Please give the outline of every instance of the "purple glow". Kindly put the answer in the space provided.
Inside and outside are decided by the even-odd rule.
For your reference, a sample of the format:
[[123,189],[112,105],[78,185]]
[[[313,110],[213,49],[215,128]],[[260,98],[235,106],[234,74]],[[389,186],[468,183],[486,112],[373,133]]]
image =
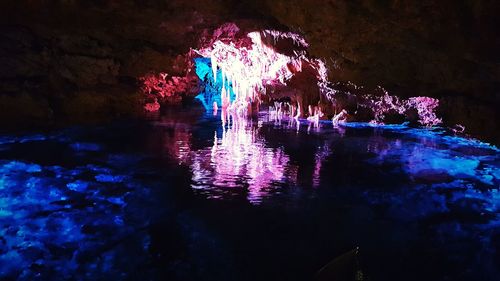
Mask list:
[[[224,199],[244,192],[247,200],[253,204],[259,204],[265,199],[271,197],[280,187],[297,185],[298,180],[300,163],[291,160],[290,156],[282,146],[269,146],[263,128],[273,124],[287,130],[292,129],[300,129],[301,121],[290,116],[281,116],[279,108],[283,106],[277,102],[271,114],[263,113],[257,121],[245,117],[224,109],[219,111],[220,117],[218,128],[212,131],[213,141],[209,144],[205,143],[201,148],[193,143],[197,142],[191,128],[183,123],[174,122],[166,117],[160,124],[174,129],[165,135],[164,148],[179,164],[187,166],[192,173],[191,186],[198,193],[212,199]],[[332,152],[329,143],[325,142],[310,156],[313,167],[311,174],[301,175],[302,183],[316,188],[320,185],[322,167],[325,159],[329,157]],[[319,132],[321,126],[326,126],[331,128],[331,124],[311,122],[303,119],[306,124],[302,129],[309,131],[314,128],[314,133]]]
[[413,97],[408,99],[406,103],[408,108],[416,108],[419,116],[419,123],[424,126],[431,127],[438,125],[442,123],[442,119],[437,117],[435,111],[439,104],[439,100],[434,98],[426,97]]
[[[320,89],[327,86],[326,66],[321,60],[309,58],[305,50],[309,46],[303,37],[296,33],[273,30],[265,30],[246,33],[246,38],[236,38],[236,34],[241,30],[234,24],[225,24],[214,31],[212,38],[196,51],[200,55],[206,58],[210,57],[214,80],[219,69],[222,73],[222,88],[221,92],[222,102],[222,107],[243,116],[251,113],[252,109],[249,104],[261,103],[261,95],[265,95],[269,87],[286,86],[288,81],[297,73],[301,72],[305,64],[316,70],[317,83]],[[291,51],[288,55],[278,52],[274,47],[278,41],[286,41],[291,42]],[[235,94],[234,100],[230,99],[225,85],[230,83]]]
[[[335,126],[348,121],[358,120],[367,121],[370,117],[373,124],[383,124],[389,120],[386,116],[393,115],[403,116],[407,120],[418,122],[422,126],[431,127],[441,124],[442,120],[435,113],[440,101],[429,97],[412,97],[408,99],[402,99],[390,94],[381,87],[369,91],[351,83],[347,83],[347,88],[339,88],[329,79],[327,66],[323,60],[309,56],[307,49],[309,45],[300,34],[276,30],[265,30],[244,32],[233,23],[227,23],[210,33],[206,33],[200,40],[199,45],[182,56],[180,61],[184,60],[185,76],[173,76],[164,72],[146,74],[140,79],[143,84],[142,90],[145,97],[144,109],[148,111],[158,111],[162,103],[180,102],[182,97],[206,88],[194,85],[202,76],[195,76],[195,60],[206,60],[204,71],[211,73],[209,81],[218,86],[213,96],[220,97],[214,107],[212,100],[203,105],[208,109],[212,106],[214,111],[220,108],[237,115],[246,116],[257,113],[263,100],[271,100],[286,96],[292,100],[287,104],[281,104],[276,109],[278,116],[292,116],[296,119],[304,117],[317,129],[320,119],[327,118],[323,112],[328,112]],[[312,69],[312,81],[306,83],[318,92],[305,93],[293,86],[296,82],[291,78],[302,79],[303,75],[307,75]],[[343,103],[346,94],[357,107],[366,107],[372,115],[368,117],[356,115],[358,111]],[[305,95],[311,95],[321,99],[322,103],[309,104],[301,99]],[[294,94],[287,93],[294,90],[298,91]],[[202,79],[199,83],[208,83]],[[332,116],[332,111],[337,113]]]
[[[207,148],[191,151],[184,146],[180,146],[177,153],[180,162],[189,165],[193,173],[193,188],[202,192],[210,189],[214,186],[226,189],[237,188],[247,186],[248,193],[247,198],[250,203],[257,204],[268,194],[268,190],[274,183],[286,180],[296,181],[285,174],[286,169],[293,169],[289,162],[289,158],[281,148],[267,148],[258,133],[259,128],[253,126],[252,121],[232,113],[223,111],[222,115],[223,121],[222,132],[220,136],[215,130],[213,145]],[[218,195],[214,195],[212,189],[210,198],[218,198]]]

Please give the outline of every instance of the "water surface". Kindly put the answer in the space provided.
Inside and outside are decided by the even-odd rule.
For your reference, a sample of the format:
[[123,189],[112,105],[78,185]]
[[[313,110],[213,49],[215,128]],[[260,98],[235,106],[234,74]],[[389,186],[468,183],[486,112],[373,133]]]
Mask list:
[[0,279],[41,280],[311,280],[321,267],[339,255],[359,246],[361,267],[370,280],[495,280],[500,274],[500,193],[500,155],[498,149],[483,143],[454,136],[437,128],[433,131],[403,126],[374,126],[356,123],[334,128],[329,121],[316,126],[305,121],[274,120],[264,113],[252,120],[232,120],[229,116],[222,124],[220,111],[215,117],[201,109],[183,109],[175,108],[152,122],[124,122],[98,127],[76,127],[58,131],[0,136]]

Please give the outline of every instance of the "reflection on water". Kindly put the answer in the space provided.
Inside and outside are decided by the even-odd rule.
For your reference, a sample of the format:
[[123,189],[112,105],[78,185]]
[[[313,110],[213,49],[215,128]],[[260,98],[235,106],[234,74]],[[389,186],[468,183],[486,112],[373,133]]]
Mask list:
[[[178,159],[180,164],[188,165],[192,172],[192,188],[211,199],[221,199],[246,192],[247,200],[253,204],[259,204],[263,199],[273,193],[279,192],[280,187],[284,185],[297,185],[299,163],[291,163],[290,158],[280,145],[270,146],[266,138],[261,131],[263,125],[268,126],[272,124],[286,130],[293,129],[298,132],[301,122],[292,118],[285,120],[279,119],[272,115],[265,115],[256,120],[243,118],[225,111],[220,111],[221,123],[213,128],[213,143],[209,146],[192,149],[192,135],[187,127],[167,118],[163,118],[161,125],[175,128],[173,137],[166,138],[165,146],[171,155]],[[313,160],[309,184],[316,188],[319,184],[322,161],[331,154],[329,141],[324,141],[311,153]],[[310,134],[312,126],[315,133],[319,132],[319,124],[314,125],[307,121],[303,123]]]
[[192,171],[192,188],[197,190],[201,193],[206,194],[208,198],[223,198],[223,195],[231,195],[235,190],[241,193],[241,188],[246,189],[248,201],[252,203],[259,203],[263,197],[268,196],[269,190],[284,182],[295,182],[296,176],[293,171],[298,168],[290,164],[289,158],[281,147],[268,147],[259,131],[260,127],[255,125],[253,120],[222,113],[223,120],[220,130],[214,129],[213,145],[192,151],[185,138],[185,134],[179,134],[180,138],[174,140],[174,146],[166,145],[178,150],[175,153],[180,163],[188,165]]
[[176,109],[153,124],[118,124],[95,128],[75,128],[51,134],[0,136],[0,280],[280,280],[309,280],[325,263],[354,246],[359,245],[366,261],[366,271],[376,280],[496,280],[500,273],[498,268],[500,237],[500,154],[498,149],[483,143],[453,136],[441,130],[432,131],[401,126],[373,126],[369,124],[349,123],[336,128],[329,122],[310,123],[306,120],[280,119],[264,114],[253,120],[239,119],[201,114],[192,110],[180,111]]
[[[165,139],[165,147],[170,155],[174,156],[180,164],[189,166],[192,173],[191,184],[193,189],[209,198],[218,199],[230,198],[236,195],[246,194],[247,200],[255,204],[289,186],[301,185],[319,187],[322,181],[323,166],[325,161],[344,161],[342,169],[356,168],[359,164],[348,159],[335,159],[335,150],[342,149],[353,155],[360,155],[364,162],[371,165],[391,166],[387,173],[393,173],[399,177],[405,175],[408,184],[415,182],[434,182],[441,181],[459,183],[466,181],[498,188],[500,175],[498,149],[474,140],[468,140],[447,134],[442,130],[415,129],[402,125],[375,126],[361,123],[352,123],[336,128],[329,122],[312,124],[306,120],[281,119],[272,114],[265,114],[254,120],[242,118],[223,112],[219,116],[207,117],[213,122],[203,124],[207,134],[213,135],[213,141],[198,143],[192,132],[198,130],[181,121],[177,116],[172,119],[165,117],[160,124],[175,129],[168,131],[169,137]],[[364,132],[360,135],[346,135],[346,130]],[[330,174],[336,171],[326,171]]]
[[286,176],[285,171],[289,164],[289,157],[283,152],[282,148],[270,148],[265,146],[263,140],[258,134],[258,128],[253,126],[246,120],[240,120],[222,128],[222,134],[219,138],[215,131],[213,147],[196,151],[193,156],[190,165],[193,171],[193,183],[192,187],[198,189],[205,189],[214,186],[222,188],[232,188],[242,186],[248,186],[248,200],[251,202],[258,202],[261,198],[267,194],[266,188],[270,187],[272,183],[284,181]]

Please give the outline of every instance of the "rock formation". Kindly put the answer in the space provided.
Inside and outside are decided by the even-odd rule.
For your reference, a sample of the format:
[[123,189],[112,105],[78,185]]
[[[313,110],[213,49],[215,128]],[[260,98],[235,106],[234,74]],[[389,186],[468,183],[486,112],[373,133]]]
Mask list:
[[[308,55],[326,62],[329,80],[345,91],[356,92],[351,88],[363,86],[362,91],[373,92],[381,86],[391,94],[404,98],[415,96],[428,96],[440,99],[439,113],[446,125],[462,124],[467,132],[486,140],[500,143],[498,123],[500,58],[497,51],[500,44],[498,11],[500,4],[490,0],[472,1],[416,1],[280,0],[217,0],[213,1],[149,0],[99,1],[65,0],[42,1],[20,0],[1,2],[0,7],[0,118],[2,128],[56,123],[125,116],[135,116],[143,111],[143,104],[149,104],[155,110],[157,101],[141,92],[145,79],[163,79],[166,86],[182,85],[182,89],[167,98],[169,102],[190,101],[196,93],[196,76],[187,72],[193,69],[190,52],[206,43],[217,28],[225,23],[233,22],[246,32],[268,29],[301,34],[309,44]],[[291,82],[301,91],[307,76]],[[345,97],[344,102],[348,108],[351,98]],[[158,76],[161,72],[169,75]]]

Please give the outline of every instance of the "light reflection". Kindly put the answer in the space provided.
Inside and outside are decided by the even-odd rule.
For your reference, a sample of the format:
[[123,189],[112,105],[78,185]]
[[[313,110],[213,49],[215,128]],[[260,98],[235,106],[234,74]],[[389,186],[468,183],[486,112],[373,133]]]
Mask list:
[[[493,147],[470,140],[445,135],[442,131],[410,128],[404,125],[378,126],[371,124],[341,124],[335,127],[329,122],[320,122],[316,125],[311,121],[292,118],[287,112],[280,117],[280,111],[274,107],[267,113],[262,113],[258,122],[224,110],[219,111],[219,117],[210,117],[213,123],[207,127],[210,137],[203,136],[201,145],[193,127],[181,122],[173,122],[165,147],[174,157],[178,163],[189,167],[192,173],[191,187],[201,194],[209,198],[224,199],[243,196],[251,203],[256,204],[287,187],[301,185],[318,187],[332,178],[322,172],[330,167],[325,165],[325,160],[340,161],[346,152],[349,157],[354,157],[359,152],[367,155],[369,165],[388,167],[397,175],[403,174],[406,183],[414,184],[444,182],[463,180],[498,188],[499,172],[497,150]],[[295,143],[308,139],[307,143],[303,143],[298,151]],[[366,128],[372,132],[366,137]],[[349,169],[350,165],[346,163],[345,169]],[[334,142],[342,144],[337,147]],[[335,150],[338,154],[333,157]]]
[[377,154],[375,158],[369,161],[373,164],[381,165],[389,163],[397,163],[408,177],[413,180],[474,180],[498,189],[500,168],[496,165],[498,161],[498,151],[494,146],[490,146],[471,140],[467,140],[457,137],[443,136],[438,132],[419,129],[412,129],[405,127],[386,127],[385,130],[400,134],[398,138],[388,138],[381,135],[382,131],[367,140],[367,151]]
[[[416,231],[416,236],[392,235],[381,244],[398,247],[410,239],[419,245],[428,244],[441,253],[475,257],[469,265],[465,260],[459,264],[480,270],[490,270],[492,276],[498,276],[496,267],[489,265],[495,258],[495,232],[500,225],[500,156],[498,148],[476,141],[405,126],[376,126],[372,124],[341,124],[333,129],[332,123],[320,123],[321,133],[308,135],[305,123],[296,135],[294,126],[300,126],[296,119],[257,121],[236,118],[224,112],[224,127],[218,117],[201,118],[190,110],[189,114],[176,112],[162,121],[163,131],[155,128],[141,137],[154,144],[146,152],[155,156],[159,149],[158,144],[174,156],[174,163],[152,165],[149,156],[141,156],[142,150],[119,148],[123,137],[107,143],[108,135],[90,142],[81,128],[71,133],[42,136],[0,136],[0,245],[0,280],[16,280],[53,279],[53,272],[65,279],[115,279],[151,262],[151,237],[142,229],[156,219],[151,215],[164,212],[165,200],[185,200],[174,195],[157,196],[187,175],[177,175],[178,164],[189,166],[192,187],[211,199],[243,194],[251,204],[267,203],[268,210],[277,210],[276,216],[283,216],[281,203],[297,203],[297,212],[306,211],[327,220],[337,213],[325,212],[325,206],[333,206],[342,213],[338,215],[340,224],[349,226],[355,220],[357,233],[383,224],[392,230],[411,225],[426,228],[426,234]],[[206,240],[213,247],[213,237],[197,227],[200,219],[191,219],[183,212],[182,217],[183,230],[187,224],[196,234],[187,244]],[[126,128],[126,133],[111,127],[108,134],[131,137],[141,131]],[[308,184],[312,180],[312,186],[320,187],[314,192],[303,192],[304,188],[285,189],[287,185]],[[307,225],[310,216],[297,216],[297,225]],[[283,195],[269,203],[264,201],[281,189]],[[231,204],[238,213],[246,206]],[[61,151],[68,154],[64,157],[51,159]],[[372,224],[366,215],[377,214]],[[173,172],[166,179],[162,176],[166,170]],[[104,130],[97,130],[95,134],[103,134]],[[52,152],[44,156],[43,151]]]
[[[213,121],[211,134],[213,139],[209,144],[204,140],[200,146],[199,139],[190,125],[174,121],[167,118],[162,120],[161,124],[169,129],[164,133],[164,147],[166,152],[181,165],[189,166],[191,173],[191,187],[198,193],[212,199],[226,199],[243,195],[251,204],[258,204],[273,194],[279,193],[279,190],[288,186],[296,186],[298,182],[307,186],[317,187],[320,185],[322,165],[325,159],[331,155],[330,141],[323,140],[311,151],[307,152],[306,158],[311,161],[312,169],[299,169],[300,161],[293,161],[282,145],[269,140],[264,131],[269,129],[270,124],[285,131],[294,131],[298,133],[289,136],[297,137],[301,127],[301,121],[287,115],[280,116],[276,110],[270,110],[271,114],[264,114],[258,120],[250,119],[225,109],[217,111],[218,117],[212,117],[208,112],[205,116]],[[303,119],[305,124],[301,129],[316,133],[320,132],[321,125]]]
[[325,159],[330,156],[332,152],[328,143],[325,143],[323,146],[319,147],[316,153],[315,152],[314,166],[312,183],[313,187],[318,187],[320,183],[320,174],[322,166],[322,165]]
[[260,127],[254,125],[252,119],[242,118],[235,114],[224,111],[221,113],[222,119],[222,134],[214,133],[213,146],[191,152],[189,164],[193,172],[192,187],[198,190],[208,190],[210,198],[220,198],[221,194],[217,194],[213,188],[219,188],[223,194],[225,188],[247,188],[247,198],[249,202],[256,204],[269,194],[270,189],[277,184],[296,180],[296,178],[290,177],[286,170],[293,170],[289,157],[281,147],[274,148],[266,146],[264,140],[259,134]]

